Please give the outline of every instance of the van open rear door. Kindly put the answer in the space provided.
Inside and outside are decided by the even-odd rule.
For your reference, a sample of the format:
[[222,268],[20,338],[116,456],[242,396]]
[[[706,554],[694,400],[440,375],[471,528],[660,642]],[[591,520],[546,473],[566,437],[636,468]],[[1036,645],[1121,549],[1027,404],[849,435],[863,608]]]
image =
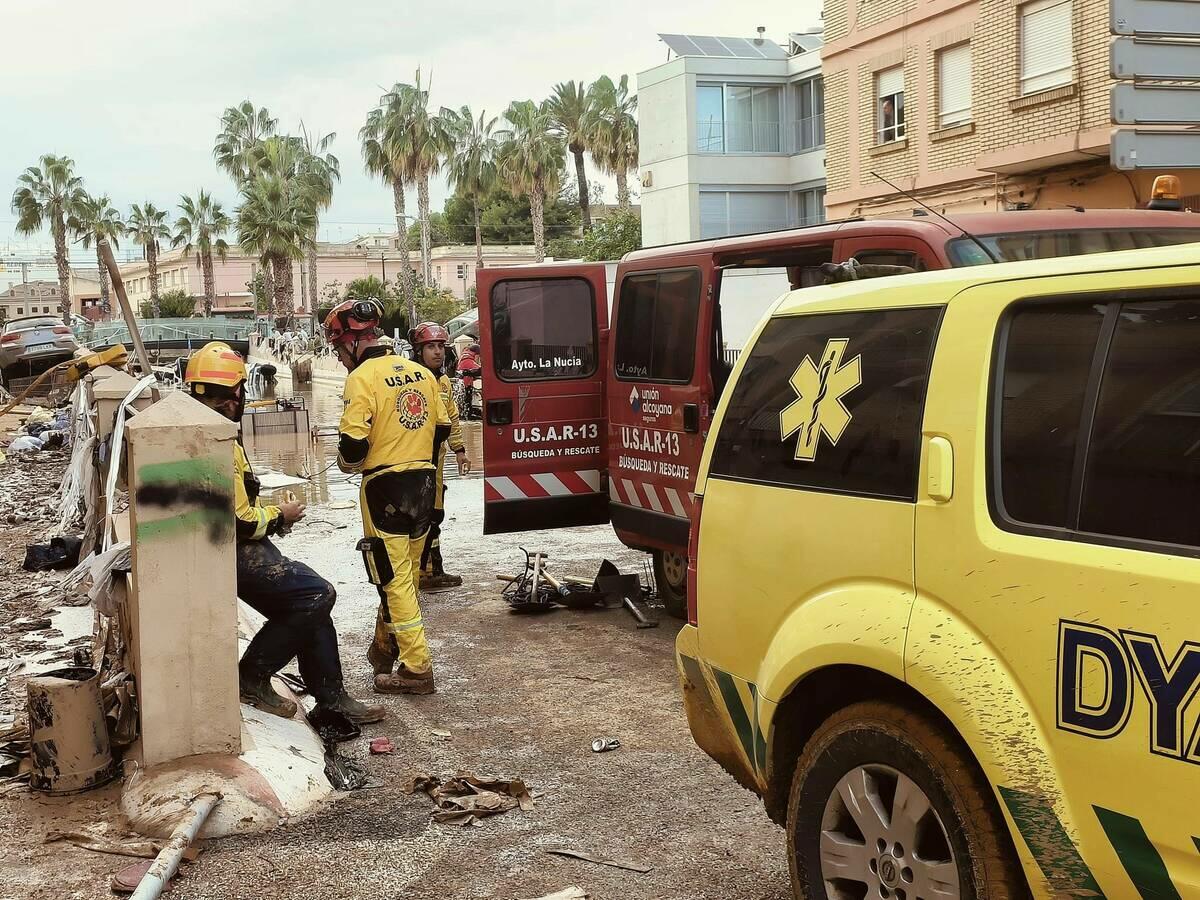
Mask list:
[[484,533],[489,534],[608,522],[607,451],[604,392],[608,325],[608,302],[604,264],[555,264],[543,266],[480,269],[477,274],[480,336],[483,360]]

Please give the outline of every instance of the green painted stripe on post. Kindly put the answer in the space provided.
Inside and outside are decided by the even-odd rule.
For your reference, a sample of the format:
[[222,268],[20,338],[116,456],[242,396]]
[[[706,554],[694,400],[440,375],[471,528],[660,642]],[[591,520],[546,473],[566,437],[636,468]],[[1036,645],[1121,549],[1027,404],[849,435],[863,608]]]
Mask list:
[[756,758],[754,750],[754,739],[752,726],[743,704],[735,682],[731,675],[713,667],[713,672],[731,720],[741,744],[752,767]]
[[1036,862],[1057,896],[1068,896],[1074,898],[1105,898],[1104,894],[1046,797],[999,785],[998,789],[1007,808]]
[[1125,870],[1143,900],[1180,900],[1180,896],[1172,881],[1161,856],[1151,842],[1139,820],[1121,813],[1093,805],[1094,810],[1106,835],[1113,846]]

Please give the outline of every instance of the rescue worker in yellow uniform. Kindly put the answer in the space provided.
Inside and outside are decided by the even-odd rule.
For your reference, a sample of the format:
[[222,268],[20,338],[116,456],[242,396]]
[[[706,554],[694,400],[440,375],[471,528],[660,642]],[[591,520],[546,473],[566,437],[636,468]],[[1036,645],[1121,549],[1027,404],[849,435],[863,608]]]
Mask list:
[[437,591],[462,586],[462,577],[445,573],[440,545],[441,525],[445,518],[444,507],[445,492],[444,473],[447,444],[454,453],[460,474],[468,474],[471,469],[471,462],[465,451],[458,407],[453,396],[453,385],[444,370],[449,335],[445,328],[433,322],[425,322],[410,331],[409,337],[415,359],[434,374],[451,427],[448,440],[439,445],[436,466],[436,483],[434,509],[425,545],[422,552],[420,571],[420,590]]
[[[304,506],[295,500],[272,506],[259,502],[260,488],[240,439],[235,442],[234,512],[236,519],[236,568],[238,596],[268,619],[251,641],[239,664],[240,700],[262,710],[288,718],[296,714],[296,703],[275,693],[269,681],[293,658],[297,658],[301,675],[317,706],[308,717],[320,729],[329,728],[338,741],[358,736],[357,725],[378,722],[386,715],[382,707],[367,705],[350,697],[344,688],[336,631],[330,616],[337,596],[333,586],[308,566],[283,556],[270,539],[285,532],[304,517]],[[211,342],[189,357],[184,380],[190,395],[227,418],[239,423],[245,407],[246,368],[241,356],[223,342]]]
[[375,674],[374,685],[378,693],[430,694],[434,691],[434,674],[418,597],[417,572],[434,505],[436,447],[450,432],[436,380],[429,370],[380,346],[378,328],[384,311],[377,300],[346,301],[333,308],[324,321],[325,337],[348,372],[344,393],[344,410],[340,424],[338,463],[343,472],[363,474],[360,496],[365,538],[359,543],[370,581],[378,587],[381,600],[374,639],[367,653]]

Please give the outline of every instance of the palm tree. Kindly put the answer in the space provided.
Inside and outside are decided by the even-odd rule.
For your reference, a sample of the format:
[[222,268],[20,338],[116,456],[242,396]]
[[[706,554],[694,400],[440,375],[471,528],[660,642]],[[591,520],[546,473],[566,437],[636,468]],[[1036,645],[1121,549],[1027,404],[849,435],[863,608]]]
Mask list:
[[366,122],[359,132],[365,168],[368,174],[379,177],[392,189],[394,212],[397,226],[398,244],[403,263],[398,279],[402,299],[409,307],[410,316],[416,316],[406,211],[405,189],[408,178],[404,150],[398,136],[403,130],[405,95],[405,85],[397,84],[381,98],[379,106],[369,112]]
[[103,246],[110,244],[115,248],[119,246],[119,238],[125,234],[125,226],[119,211],[111,205],[109,197],[104,195],[94,197],[86,194],[80,208],[68,223],[70,228],[78,237],[85,248],[95,245],[101,293],[101,306],[103,317],[107,319],[111,316],[112,310],[109,273],[105,264]]
[[278,119],[271,117],[266,107],[256,109],[250,100],[244,100],[241,104],[226,109],[221,118],[221,130],[215,139],[213,154],[219,168],[227,172],[238,188],[253,175],[251,153],[255,146],[276,133]]
[[499,143],[493,133],[497,121],[496,117],[488,118],[484,112],[476,119],[467,105],[456,111],[446,108],[441,109],[440,117],[453,137],[454,149],[448,160],[449,179],[456,192],[471,199],[473,209],[476,253],[476,271],[484,267],[481,233],[481,203],[497,181],[496,158]]
[[128,232],[135,242],[143,247],[144,256],[148,264],[151,309],[155,317],[160,316],[157,260],[160,247],[159,241],[171,239],[170,230],[166,223],[167,212],[156,208],[153,204],[147,202],[143,205],[133,204],[127,224]]
[[77,217],[82,210],[86,195],[81,178],[74,174],[74,162],[71,158],[45,154],[39,161],[39,166],[30,167],[18,177],[18,186],[12,197],[11,210],[18,216],[16,229],[19,234],[31,235],[41,231],[45,224],[49,223],[55,247],[55,259],[60,289],[60,309],[65,324],[69,325],[72,311],[66,221],[72,217]]
[[282,323],[295,315],[292,261],[302,259],[316,225],[315,179],[304,171],[298,142],[294,138],[270,137],[255,148],[251,165],[255,175],[244,183],[241,190],[242,202],[237,211],[237,225],[240,244],[245,252],[255,255],[273,272],[273,293],[274,315]]
[[588,150],[592,136],[589,131],[594,97],[582,83],[572,81],[556,84],[548,101],[555,128],[567,143],[567,148],[574,158],[583,232],[591,229],[589,188],[585,170],[584,152]]
[[614,83],[608,76],[603,76],[591,85],[588,92],[592,99],[592,110],[587,122],[587,130],[592,136],[592,154],[601,170],[616,177],[618,204],[623,210],[630,207],[629,170],[636,170],[638,159],[638,128],[635,113],[637,106],[637,97],[629,94],[628,75],[622,75],[618,83]]
[[327,151],[337,134],[332,132],[319,138],[309,133],[301,121],[298,141],[301,152],[300,169],[305,176],[311,179],[313,201],[315,206],[313,232],[308,243],[307,267],[308,271],[308,288],[307,307],[315,315],[317,308],[317,231],[319,214],[331,205],[333,194],[334,182],[340,181],[340,164],[338,158]]
[[537,104],[530,100],[512,102],[504,114],[509,127],[496,134],[502,142],[497,157],[499,175],[515,192],[528,194],[533,227],[536,263],[545,260],[545,233],[544,210],[546,197],[558,190],[560,174],[565,161],[565,150],[562,140],[554,131],[552,115],[547,103]]
[[213,268],[213,252],[224,262],[230,247],[224,238],[232,223],[219,201],[214,201],[209,193],[200,188],[195,199],[183,194],[179,206],[182,214],[176,221],[172,245],[176,247],[183,246],[183,259],[194,251],[199,254],[204,292],[204,313],[206,317],[211,317],[215,299],[215,282]]

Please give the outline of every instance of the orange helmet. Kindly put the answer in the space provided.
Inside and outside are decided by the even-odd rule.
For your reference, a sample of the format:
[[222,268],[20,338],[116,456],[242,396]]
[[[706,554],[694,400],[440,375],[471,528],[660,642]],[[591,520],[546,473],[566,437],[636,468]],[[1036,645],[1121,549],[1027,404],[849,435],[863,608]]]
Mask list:
[[323,323],[326,341],[331,344],[350,344],[376,332],[384,315],[382,304],[376,299],[346,300],[331,309]]
[[446,329],[435,322],[424,322],[409,331],[409,341],[414,349],[418,349],[424,344],[436,342],[447,343],[449,339],[449,335]]
[[205,389],[213,386],[231,392],[247,380],[247,371],[243,358],[226,343],[217,341],[212,341],[190,355],[183,382],[189,386],[193,394],[204,394],[210,392]]

